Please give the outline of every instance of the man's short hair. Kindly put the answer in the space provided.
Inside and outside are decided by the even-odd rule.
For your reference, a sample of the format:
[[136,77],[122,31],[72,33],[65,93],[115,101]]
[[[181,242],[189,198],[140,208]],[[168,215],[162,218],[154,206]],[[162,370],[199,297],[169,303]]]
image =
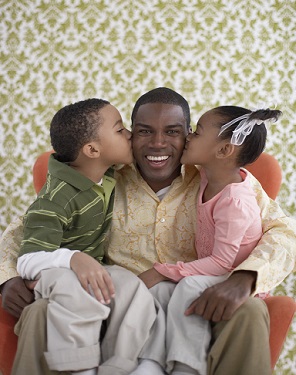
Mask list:
[[187,131],[190,127],[190,110],[189,105],[186,99],[181,95],[175,91],[171,89],[164,87],[159,87],[147,92],[140,97],[136,102],[133,109],[131,116],[132,128],[133,126],[134,120],[137,114],[139,107],[145,104],[155,103],[159,103],[176,105],[181,107],[186,121]]

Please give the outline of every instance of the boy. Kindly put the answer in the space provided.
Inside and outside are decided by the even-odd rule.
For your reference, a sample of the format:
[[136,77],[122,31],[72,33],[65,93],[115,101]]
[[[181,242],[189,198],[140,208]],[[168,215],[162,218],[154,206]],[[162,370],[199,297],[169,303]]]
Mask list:
[[[115,180],[111,166],[120,163],[127,164],[132,162],[131,133],[124,128],[120,114],[109,102],[101,99],[88,99],[65,107],[58,111],[51,121],[50,129],[51,143],[56,153],[50,157],[48,178],[37,198],[27,211],[24,220],[24,236],[18,261],[18,271],[23,278],[34,280],[39,279],[35,287],[35,298],[45,298],[49,299],[47,320],[48,350],[45,354],[49,369],[64,371],[75,371],[75,374],[97,374],[99,361],[104,362],[104,358],[100,358],[100,349],[99,340],[102,321],[108,318],[114,307],[122,309],[122,320],[119,324],[119,338],[123,336],[130,349],[119,345],[118,352],[113,364],[109,359],[107,366],[100,366],[99,374],[127,374],[136,366],[138,354],[149,336],[155,317],[155,308],[149,292],[133,274],[119,267],[105,267],[101,264],[104,256],[104,240],[111,222],[113,205]],[[126,307],[120,298],[116,299],[114,283],[109,273],[125,287]],[[116,346],[116,342],[110,342],[110,346]]]

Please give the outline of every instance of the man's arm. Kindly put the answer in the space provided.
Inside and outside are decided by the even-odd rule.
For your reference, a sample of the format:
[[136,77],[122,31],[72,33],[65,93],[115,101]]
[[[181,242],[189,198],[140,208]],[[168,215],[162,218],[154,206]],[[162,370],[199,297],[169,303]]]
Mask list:
[[23,238],[23,225],[22,218],[18,218],[10,224],[3,233],[0,240],[0,285],[12,278],[18,276],[16,268],[17,261],[20,249],[21,242]]
[[34,287],[34,283],[22,279],[18,275],[16,269],[17,260],[21,242],[23,237],[23,227],[22,218],[19,218],[11,223],[4,232],[0,240],[0,292],[2,296],[2,307],[12,315],[18,318],[22,312],[23,308],[34,301],[34,296],[32,291]]
[[269,292],[278,285],[295,269],[296,255],[296,223],[295,219],[286,216],[277,203],[268,197],[256,179],[252,178],[252,184],[257,196],[257,202],[261,210],[262,223],[263,229],[263,235],[258,244],[248,258],[237,267],[234,271],[252,271],[257,273],[256,283],[253,294]]

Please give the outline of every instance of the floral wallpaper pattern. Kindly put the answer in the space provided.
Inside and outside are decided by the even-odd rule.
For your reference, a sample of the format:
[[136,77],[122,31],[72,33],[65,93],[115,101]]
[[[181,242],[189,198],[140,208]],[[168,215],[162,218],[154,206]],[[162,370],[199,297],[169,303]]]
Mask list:
[[[22,214],[34,197],[31,172],[34,161],[39,154],[51,148],[49,140],[49,123],[53,115],[61,106],[90,97],[105,97],[121,111],[125,124],[129,126],[132,107],[136,99],[147,90],[160,86],[172,87],[186,97],[191,105],[193,126],[202,113],[213,106],[231,104],[253,108],[263,105],[276,107],[285,113],[277,125],[270,126],[266,151],[277,157],[283,169],[283,182],[278,201],[288,215],[296,216],[296,176],[294,172],[296,160],[296,24],[296,4],[294,0],[170,0],[136,0],[21,0],[1,0],[0,5],[0,174],[1,181],[0,198],[0,231],[2,232],[9,222]],[[295,320],[274,374],[296,374]],[[294,273],[274,293],[296,296],[296,279]]]

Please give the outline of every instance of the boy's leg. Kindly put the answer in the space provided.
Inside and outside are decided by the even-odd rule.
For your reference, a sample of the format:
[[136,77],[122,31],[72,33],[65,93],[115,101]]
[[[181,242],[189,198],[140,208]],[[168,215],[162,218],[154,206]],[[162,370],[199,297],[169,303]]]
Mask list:
[[266,375],[271,375],[269,336],[269,316],[266,304],[261,299],[250,297],[235,313],[230,321],[223,321],[213,324],[212,331],[212,335],[214,342],[208,356],[208,375],[234,375],[238,374],[243,375],[251,375],[255,374]]
[[182,279],[176,287],[168,306],[167,317],[167,369],[169,372],[174,368],[176,364],[181,364],[184,368],[188,367],[188,373],[193,373],[205,375],[207,370],[207,356],[211,339],[211,327],[208,321],[197,315],[184,316],[184,313],[187,307],[207,288],[215,284],[224,280],[227,276],[207,276],[200,275],[196,276],[192,276]]
[[[141,350],[149,340],[153,337],[156,346],[160,348],[156,358],[148,358],[158,361],[164,360],[164,341],[165,339],[164,314],[161,308],[157,304],[147,288],[141,280],[132,273],[119,266],[106,266],[112,278],[115,288],[115,300],[111,302],[111,311],[107,321],[107,330],[101,345],[101,364],[99,368],[100,375],[113,374],[128,374],[136,368]],[[123,370],[120,373],[119,369]]]
[[68,375],[71,373],[65,372],[58,372],[49,370],[49,369],[44,356],[47,346],[47,340],[46,317],[48,301],[45,299],[39,299],[24,309],[20,318],[15,327],[15,333],[19,336],[17,350],[11,375]]
[[49,368],[53,370],[64,371],[75,371],[89,369],[98,367],[100,356],[100,350],[99,339],[102,321],[108,317],[110,308],[102,304],[83,289],[75,273],[71,270],[60,268],[42,270],[40,279],[35,288],[35,296],[49,299],[47,311],[47,351],[45,355]]

